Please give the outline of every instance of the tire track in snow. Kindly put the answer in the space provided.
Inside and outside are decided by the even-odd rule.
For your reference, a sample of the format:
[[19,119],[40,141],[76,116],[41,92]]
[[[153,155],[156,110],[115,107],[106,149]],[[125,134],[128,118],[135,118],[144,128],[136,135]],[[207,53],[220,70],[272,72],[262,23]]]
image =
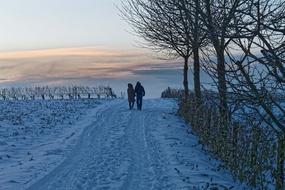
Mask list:
[[[106,190],[163,190],[186,189],[200,188],[201,181],[210,180],[211,176],[207,176],[199,175],[199,180],[187,182],[181,176],[181,172],[177,174],[177,167],[183,168],[188,176],[195,176],[195,172],[201,174],[205,170],[192,170],[183,162],[177,158],[181,151],[185,151],[183,159],[189,159],[189,163],[196,163],[202,166],[206,165],[214,169],[216,167],[210,163],[204,163],[194,158],[197,156],[201,159],[207,160],[207,156],[200,152],[200,149],[194,148],[193,143],[196,144],[196,141],[187,137],[186,129],[175,126],[183,124],[181,120],[175,116],[168,114],[174,104],[170,101],[162,100],[146,100],[144,103],[145,108],[141,111],[136,110],[128,111],[126,99],[107,104],[105,108],[101,109],[94,120],[94,123],[85,129],[77,145],[67,159],[49,174],[30,187],[29,190],[71,190],[75,189]],[[223,183],[227,184],[233,183],[229,176]],[[184,137],[185,144],[178,139]],[[219,174],[212,170],[213,175]],[[193,151],[194,157],[190,157]],[[167,116],[171,120],[166,120]],[[222,173],[220,178],[223,179]],[[176,144],[179,140],[180,144]]]
[[[84,131],[79,142],[67,159],[49,174],[29,188],[37,190],[42,189],[92,189],[98,187],[95,189],[103,189],[108,186],[113,186],[119,181],[121,173],[117,170],[121,170],[120,164],[126,162],[124,157],[122,148],[124,145],[123,131],[125,127],[126,117],[130,114],[123,109],[121,101],[120,103],[112,104],[97,113],[96,121]],[[118,107],[114,111],[112,107]]]

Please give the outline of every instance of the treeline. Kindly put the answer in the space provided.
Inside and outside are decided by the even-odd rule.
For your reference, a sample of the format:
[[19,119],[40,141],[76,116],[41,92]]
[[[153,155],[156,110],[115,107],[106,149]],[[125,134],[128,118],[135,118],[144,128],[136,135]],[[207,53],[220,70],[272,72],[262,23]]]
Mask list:
[[[184,78],[183,83],[184,89],[180,104],[180,114],[190,122],[195,132],[200,136],[201,142],[224,161],[225,166],[231,170],[236,177],[259,189],[285,189],[284,171],[285,149],[285,105],[283,97],[285,93],[285,0],[159,0],[155,1],[149,0],[127,0],[121,11],[123,16],[133,28],[135,33],[143,39],[145,45],[171,58],[179,58],[183,60],[184,70],[183,74]],[[213,80],[214,91],[202,91],[202,86],[200,80],[200,72],[202,68]],[[193,94],[188,91],[188,75],[189,63],[193,67],[194,77],[194,85]]]
[[52,87],[48,86],[39,86],[37,87],[25,87],[13,88],[15,87],[9,88],[1,88],[0,91],[0,100],[33,100],[40,99],[44,100],[49,99],[51,100],[56,99],[74,99],[89,98],[87,99],[96,98],[115,98],[117,97],[111,87],[107,86],[90,87],[88,86],[56,86]]

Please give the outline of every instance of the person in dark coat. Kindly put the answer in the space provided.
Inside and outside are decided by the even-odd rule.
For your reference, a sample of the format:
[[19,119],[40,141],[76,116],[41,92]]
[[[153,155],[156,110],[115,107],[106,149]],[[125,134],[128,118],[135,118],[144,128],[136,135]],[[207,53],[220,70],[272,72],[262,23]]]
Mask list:
[[142,101],[144,95],[145,97],[145,92],[144,88],[141,84],[140,82],[137,82],[135,89],[135,92],[137,100],[137,109],[140,110],[142,109]]
[[135,91],[132,84],[130,83],[128,83],[128,87],[127,92],[128,95],[129,109],[133,109],[135,101]]

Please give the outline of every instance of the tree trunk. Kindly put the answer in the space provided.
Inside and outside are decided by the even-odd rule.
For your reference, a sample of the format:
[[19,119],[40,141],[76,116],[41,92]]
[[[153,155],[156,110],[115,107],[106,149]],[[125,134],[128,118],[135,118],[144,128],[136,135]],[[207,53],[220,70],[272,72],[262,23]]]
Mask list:
[[233,124],[232,133],[232,145],[231,156],[232,154],[231,158],[232,170],[235,172],[233,173],[238,173],[238,160],[236,159],[240,159],[236,156],[238,155],[238,140],[239,132],[241,127],[240,127],[239,123],[235,123]]
[[258,144],[260,140],[260,132],[257,126],[253,126],[252,133],[251,141],[252,139],[251,148],[251,153],[250,160],[251,172],[252,174],[250,178],[249,177],[250,185],[256,188],[257,184],[257,176],[259,172],[258,171],[259,164],[258,161]]
[[226,122],[228,118],[228,113],[227,98],[227,94],[226,77],[225,62],[224,55],[224,51],[221,47],[217,52],[217,62],[218,82],[219,100],[219,107],[220,115],[223,120],[223,122]]
[[[200,74],[200,64],[199,51],[199,47],[201,47],[199,37],[201,37],[201,32],[199,27],[199,23],[200,19],[199,16],[199,12],[198,8],[196,8],[195,13],[195,20],[194,39],[194,46],[193,50],[194,68],[194,85],[196,104],[196,108],[200,106],[201,104],[201,91]],[[198,7],[199,5],[199,0],[195,0],[195,6]]]
[[285,188],[284,183],[284,169],[285,149],[285,140],[284,135],[280,135],[278,138],[277,156],[277,167],[276,184],[276,190],[283,190]]
[[188,65],[188,61],[189,57],[184,57],[184,79],[183,83],[184,87],[185,101],[188,102],[189,93],[188,82],[188,67],[189,69]]
[[199,106],[201,102],[201,91],[200,74],[200,67],[199,52],[199,48],[195,48],[193,49],[194,59],[193,57],[194,61],[194,87],[195,91],[196,105]]

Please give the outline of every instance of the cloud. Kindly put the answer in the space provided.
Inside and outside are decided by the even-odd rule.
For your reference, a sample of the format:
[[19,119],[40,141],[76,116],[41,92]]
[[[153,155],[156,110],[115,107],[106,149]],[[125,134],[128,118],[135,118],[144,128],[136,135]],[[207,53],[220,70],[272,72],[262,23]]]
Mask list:
[[[138,70],[156,70],[169,67],[164,61],[151,58],[150,54],[144,51],[130,50],[122,50],[120,51],[116,50],[92,48],[68,48],[64,49],[37,50],[14,52],[0,52],[0,76],[11,82],[28,81],[32,83],[43,81],[62,81],[70,79],[79,80],[88,78],[97,79],[120,79],[129,77],[131,75],[136,75]],[[6,83],[3,79],[0,83]]]
[[0,52],[0,58],[1,60],[18,59],[33,58],[54,57],[68,56],[85,57],[133,57],[140,56],[144,53],[140,52],[133,52],[135,51],[130,52],[126,51],[110,50],[102,48],[101,49],[97,48],[89,47],[84,47],[82,48],[68,48],[54,49],[32,50],[22,51],[4,52]]

